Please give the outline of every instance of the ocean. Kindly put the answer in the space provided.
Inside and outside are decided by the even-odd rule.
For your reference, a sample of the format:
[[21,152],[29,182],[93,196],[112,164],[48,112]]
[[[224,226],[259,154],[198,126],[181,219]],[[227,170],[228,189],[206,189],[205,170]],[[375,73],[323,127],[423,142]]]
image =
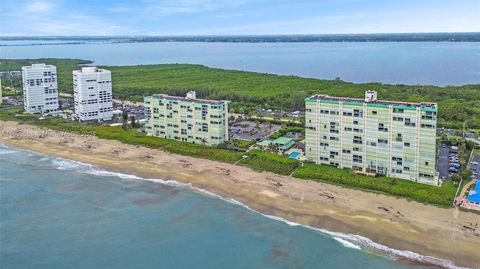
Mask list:
[[222,269],[231,268],[433,268],[428,266],[418,265],[420,261],[455,267],[451,263],[405,251],[393,250],[358,236],[336,233],[307,227],[272,216],[263,215],[234,200],[220,197],[208,192],[178,182],[159,179],[145,179],[130,175],[110,172],[91,165],[15,149],[0,145],[0,268],[194,268]]
[[0,40],[0,58],[12,59],[25,58],[76,58],[94,61],[98,65],[129,65],[175,63],[201,64],[213,67],[325,79],[334,79],[338,77],[344,81],[355,82],[377,82],[393,84],[430,85],[459,85],[480,83],[480,43],[476,42],[326,42],[296,43],[219,43],[197,42],[154,42],[120,43],[70,44],[47,44],[69,42],[60,40],[51,41],[41,40],[26,40],[12,41]]

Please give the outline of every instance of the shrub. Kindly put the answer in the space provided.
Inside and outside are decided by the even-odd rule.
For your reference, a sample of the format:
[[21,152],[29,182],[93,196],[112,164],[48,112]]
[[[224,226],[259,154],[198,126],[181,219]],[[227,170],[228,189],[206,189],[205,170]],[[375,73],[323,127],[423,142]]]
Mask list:
[[273,172],[278,174],[287,175],[291,174],[295,169],[299,167],[300,163],[296,160],[283,156],[277,154],[265,152],[257,150],[252,150],[246,154],[248,157],[241,160],[240,164],[247,166],[255,170],[260,171],[266,171]]
[[332,183],[348,187],[373,191],[396,196],[410,198],[418,202],[432,204],[445,207],[451,206],[457,188],[450,182],[445,182],[442,187],[437,187],[406,180],[381,176],[376,178],[363,175],[350,173],[350,169],[340,169],[323,165],[318,165],[305,162],[304,166],[295,171],[293,175],[295,178],[307,179]]

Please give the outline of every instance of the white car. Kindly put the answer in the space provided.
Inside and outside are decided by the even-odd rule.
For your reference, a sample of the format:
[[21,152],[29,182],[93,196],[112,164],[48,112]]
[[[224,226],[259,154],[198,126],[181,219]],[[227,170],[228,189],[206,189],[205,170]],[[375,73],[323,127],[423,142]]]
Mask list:
[[472,165],[478,165],[479,163],[475,161],[471,162]]

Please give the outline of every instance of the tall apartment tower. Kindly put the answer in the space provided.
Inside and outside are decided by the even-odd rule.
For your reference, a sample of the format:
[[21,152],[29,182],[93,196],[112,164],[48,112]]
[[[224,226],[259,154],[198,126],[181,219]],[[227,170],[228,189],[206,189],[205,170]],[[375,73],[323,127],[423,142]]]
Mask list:
[[24,109],[29,113],[46,113],[59,110],[58,95],[57,76],[56,67],[52,65],[47,65],[43,63],[33,64],[30,66],[23,66],[22,69],[23,93],[24,99]]
[[438,175],[436,171],[436,133],[437,103],[409,103],[377,100],[377,93],[373,91],[367,91],[364,99],[334,97],[326,95],[315,95],[306,99],[306,154],[307,158],[319,164],[324,164],[336,166],[340,168],[349,168],[365,173],[382,174],[387,176],[406,179],[433,185],[438,185]]
[[74,102],[75,104],[75,113],[80,121],[102,121],[111,120],[113,116],[112,89],[111,73],[109,70],[101,69],[94,67],[82,67],[82,69],[73,71]]
[[192,143],[210,145],[218,145],[228,140],[228,101],[219,101],[213,100],[197,99],[194,91],[191,91],[184,97],[171,96],[163,94],[155,95],[144,98],[145,114],[146,121],[145,130],[148,135],[188,142]]

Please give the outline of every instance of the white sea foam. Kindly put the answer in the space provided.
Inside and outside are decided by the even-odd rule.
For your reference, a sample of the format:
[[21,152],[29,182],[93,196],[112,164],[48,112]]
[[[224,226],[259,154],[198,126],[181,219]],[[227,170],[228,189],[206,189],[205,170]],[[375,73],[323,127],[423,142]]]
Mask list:
[[91,168],[84,171],[85,173],[97,176],[103,176],[118,177],[124,179],[143,179],[137,176],[128,174],[113,172],[108,171],[99,169]]
[[142,179],[145,180],[182,188],[189,188],[193,190],[224,201],[237,205],[268,218],[276,221],[280,221],[290,226],[299,226],[329,235],[334,239],[339,242],[345,247],[362,250],[362,246],[366,249],[376,250],[392,258],[397,259],[402,258],[452,269],[468,269],[464,267],[458,267],[451,261],[428,256],[421,255],[411,251],[394,249],[375,242],[365,237],[357,235],[333,232],[290,221],[280,217],[272,215],[264,214],[251,208],[247,205],[239,201],[232,198],[226,198],[206,190],[192,186],[190,183],[181,183],[174,180],[150,179]]
[[146,181],[149,181],[162,184],[165,185],[176,187],[185,188],[193,188],[191,184],[189,183],[184,183],[178,182],[174,180],[153,179],[151,179],[139,178]]
[[5,148],[0,148],[0,155],[7,154],[11,154],[16,152],[16,151]]
[[52,163],[57,169],[62,170],[77,170],[81,168],[86,169],[84,168],[91,167],[91,165],[75,161],[63,159],[61,158],[54,158],[53,160],[52,158]]
[[358,245],[352,243],[344,239],[336,237],[333,237],[334,241],[335,240],[341,244],[345,247],[355,249],[361,250],[361,247]]

